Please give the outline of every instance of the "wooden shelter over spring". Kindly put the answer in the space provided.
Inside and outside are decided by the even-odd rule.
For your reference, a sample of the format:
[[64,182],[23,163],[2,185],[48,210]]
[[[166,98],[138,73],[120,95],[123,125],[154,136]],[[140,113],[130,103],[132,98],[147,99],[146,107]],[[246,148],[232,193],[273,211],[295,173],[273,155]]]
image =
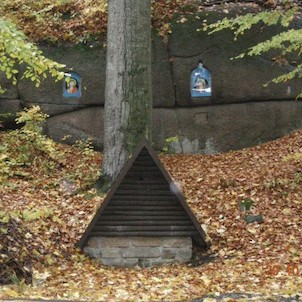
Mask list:
[[175,184],[146,139],[144,139],[137,147],[135,151],[113,184],[104,201],[96,213],[77,245],[91,256],[99,259],[105,264],[127,266],[141,264],[145,266],[162,263],[177,261],[188,261],[192,254],[192,240],[195,245],[206,248],[206,235],[186,202],[184,197]]

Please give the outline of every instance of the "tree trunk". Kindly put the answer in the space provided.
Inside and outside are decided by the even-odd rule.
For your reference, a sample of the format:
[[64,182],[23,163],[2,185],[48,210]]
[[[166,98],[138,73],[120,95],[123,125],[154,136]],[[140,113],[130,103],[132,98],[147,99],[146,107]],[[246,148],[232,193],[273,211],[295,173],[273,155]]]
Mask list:
[[114,181],[135,147],[142,137],[146,137],[151,141],[152,111],[151,61],[151,0],[108,0],[108,7],[107,55],[106,78],[105,107],[104,144],[104,153],[102,171],[102,179],[110,183]]

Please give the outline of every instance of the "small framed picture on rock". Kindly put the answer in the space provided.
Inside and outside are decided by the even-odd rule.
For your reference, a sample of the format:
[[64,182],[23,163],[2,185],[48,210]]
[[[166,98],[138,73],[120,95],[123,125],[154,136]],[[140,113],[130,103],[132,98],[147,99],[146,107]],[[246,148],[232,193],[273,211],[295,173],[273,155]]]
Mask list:
[[191,97],[193,98],[208,97],[212,96],[212,80],[210,71],[206,68],[203,65],[202,61],[199,61],[197,68],[192,71],[191,76],[191,85],[190,83]]
[[80,98],[81,96],[81,81],[80,77],[77,73],[73,72],[66,72],[64,77],[63,90],[63,96],[67,98]]

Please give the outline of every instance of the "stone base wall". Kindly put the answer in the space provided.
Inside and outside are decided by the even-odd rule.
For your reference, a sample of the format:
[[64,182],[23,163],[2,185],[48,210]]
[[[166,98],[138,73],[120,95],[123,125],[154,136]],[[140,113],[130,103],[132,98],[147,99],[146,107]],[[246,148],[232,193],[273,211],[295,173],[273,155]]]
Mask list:
[[84,252],[90,256],[97,259],[102,263],[106,265],[128,267],[139,265],[140,266],[145,267],[162,264],[176,262],[189,262],[192,256],[192,239],[189,237],[179,237],[175,238],[167,237],[128,237],[124,238],[116,237],[93,237],[89,239],[87,246],[84,248]]
[[[241,104],[233,104],[206,106],[198,106],[190,108],[154,108],[153,113],[153,147],[157,150],[162,150],[166,144],[166,139],[177,135],[179,139],[171,144],[170,149],[172,153],[193,153],[212,154],[254,146],[286,135],[292,131],[302,128],[302,101],[271,101],[269,102],[253,102]],[[97,150],[103,150],[104,140],[104,107],[91,107],[86,109],[50,117],[47,122],[46,133],[57,142],[67,137],[63,142],[72,144],[79,140],[85,140],[91,137]]]

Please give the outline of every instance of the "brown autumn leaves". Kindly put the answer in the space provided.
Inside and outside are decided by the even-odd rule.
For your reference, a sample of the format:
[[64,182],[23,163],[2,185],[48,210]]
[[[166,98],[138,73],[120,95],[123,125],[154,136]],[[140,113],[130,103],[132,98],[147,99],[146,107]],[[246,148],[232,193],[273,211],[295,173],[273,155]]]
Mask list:
[[[18,226],[25,229],[23,236],[25,246],[22,253],[15,253],[15,260],[22,256],[34,255],[31,260],[32,283],[28,284],[21,280],[14,280],[12,285],[1,286],[0,297],[38,297],[117,301],[150,301],[192,299],[211,292],[253,292],[290,294],[301,290],[302,278],[301,225],[302,193],[302,132],[298,131],[276,141],[248,149],[216,155],[161,155],[161,159],[173,178],[181,187],[190,206],[212,241],[212,246],[202,258],[196,259],[190,264],[176,264],[144,269],[140,268],[126,269],[106,267],[87,258],[74,248],[74,244],[80,237],[102,199],[92,191],[87,189],[87,184],[95,179],[101,158],[100,154],[93,153],[88,156],[82,149],[61,145],[62,158],[58,169],[47,168],[42,154],[36,154],[34,158],[35,164],[26,168],[27,176],[16,176],[7,180],[6,184],[0,189],[1,209],[13,213]],[[240,212],[239,203],[247,198],[254,200],[251,213],[262,215],[265,222],[248,224],[243,220],[246,213]],[[19,250],[23,239],[19,237],[10,242],[10,248]]]

